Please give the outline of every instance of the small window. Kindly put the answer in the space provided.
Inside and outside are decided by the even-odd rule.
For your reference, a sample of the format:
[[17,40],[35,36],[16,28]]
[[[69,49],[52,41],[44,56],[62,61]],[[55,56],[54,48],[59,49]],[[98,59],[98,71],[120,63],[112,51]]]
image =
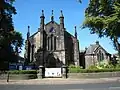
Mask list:
[[49,40],[50,42],[50,37],[48,37],[48,50],[50,50],[49,46],[50,47],[49,43],[50,45]]
[[54,50],[56,50],[56,37],[54,37]]
[[104,59],[104,55],[100,50],[97,55],[98,62],[99,61],[103,61]]
[[51,50],[53,50],[53,35],[51,35]]

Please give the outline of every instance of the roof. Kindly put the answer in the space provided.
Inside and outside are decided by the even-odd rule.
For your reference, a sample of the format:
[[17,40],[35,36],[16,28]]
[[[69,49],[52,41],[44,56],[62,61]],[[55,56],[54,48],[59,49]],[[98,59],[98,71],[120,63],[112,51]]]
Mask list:
[[72,38],[78,41],[78,39],[76,39],[76,37],[71,34],[67,31],[65,29],[65,34],[66,34]]
[[87,48],[86,53],[87,54],[94,54],[96,50],[98,50],[100,48],[104,50],[106,54],[107,53],[108,53],[101,45],[97,44],[92,44]]
[[45,26],[51,23],[53,23],[57,25],[60,25],[58,23],[54,21],[55,22],[50,21],[49,22],[45,24]]
[[99,45],[93,44],[92,44],[87,48],[86,53],[87,54],[93,54],[95,50],[99,47]]

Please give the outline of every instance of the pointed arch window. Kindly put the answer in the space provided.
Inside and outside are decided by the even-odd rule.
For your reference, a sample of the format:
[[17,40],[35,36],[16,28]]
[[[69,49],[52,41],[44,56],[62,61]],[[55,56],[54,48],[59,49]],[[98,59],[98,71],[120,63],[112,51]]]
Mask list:
[[50,50],[50,37],[48,37],[48,50]]
[[51,50],[53,50],[53,35],[51,33]]
[[48,42],[47,40],[48,44],[48,50],[56,50],[56,38],[55,35],[54,37],[52,33],[49,38],[48,36]]
[[98,62],[99,61],[105,60],[104,59],[104,55],[100,50],[97,55]]
[[56,37],[54,37],[54,50],[56,50]]

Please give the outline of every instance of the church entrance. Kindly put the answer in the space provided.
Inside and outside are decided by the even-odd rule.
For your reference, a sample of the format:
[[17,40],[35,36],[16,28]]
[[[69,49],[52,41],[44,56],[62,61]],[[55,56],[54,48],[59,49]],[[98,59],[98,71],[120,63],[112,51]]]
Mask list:
[[58,64],[57,60],[54,55],[55,54],[49,54],[46,60],[46,64],[45,67],[46,65],[45,70],[45,77],[62,77],[61,68],[62,67],[58,67],[57,64]]

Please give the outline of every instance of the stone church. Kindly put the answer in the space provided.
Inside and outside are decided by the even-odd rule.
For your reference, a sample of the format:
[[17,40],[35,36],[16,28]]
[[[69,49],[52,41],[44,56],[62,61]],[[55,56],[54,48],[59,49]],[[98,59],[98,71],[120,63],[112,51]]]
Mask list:
[[111,54],[110,54],[100,45],[98,41],[97,40],[95,44],[91,44],[88,48],[86,48],[84,56],[85,56],[85,68],[87,68],[91,66],[92,65],[98,64],[100,62],[105,61],[103,62],[108,63],[111,59]]
[[40,23],[40,27],[39,27],[37,32],[30,36],[29,26],[28,25],[28,30],[26,43],[25,50],[26,50],[25,54],[25,58],[29,63],[34,62],[37,66],[42,65],[44,65],[46,67],[61,67],[63,65],[68,65],[73,64],[78,66],[80,65],[79,58],[79,42],[77,38],[77,34],[76,27],[75,28],[75,34],[74,36],[69,33],[66,29],[64,23],[64,16],[62,12],[63,11],[61,11],[59,19],[60,21],[60,23],[58,23],[54,21],[53,11],[52,9],[51,21],[45,24],[45,19],[44,12],[42,9],[42,14],[40,18],[41,19]]
[[[107,58],[105,59],[109,59],[109,53],[99,45],[93,45],[93,47],[88,47],[85,51],[81,52],[80,51],[79,46],[79,42],[77,38],[77,34],[76,25],[74,31],[74,35],[71,35],[66,29],[64,23],[64,16],[61,10],[60,14],[59,19],[60,22],[58,23],[54,21],[53,10],[52,11],[51,19],[50,22],[46,23],[45,24],[45,19],[44,12],[42,9],[42,14],[40,17],[40,25],[37,31],[37,32],[32,35],[30,35],[30,28],[28,25],[27,39],[25,42],[25,59],[27,63],[27,64],[32,63],[33,63],[37,66],[42,65],[46,67],[60,67],[63,65],[67,65],[67,66],[71,64],[78,66],[83,66],[81,67],[86,68],[89,66],[94,64],[93,59],[96,59],[96,62],[99,61],[99,54],[100,54],[101,57],[101,53],[98,53],[99,51],[103,52],[102,56]],[[93,54],[93,51],[97,52]],[[96,56],[97,54],[98,56],[98,57]]]

